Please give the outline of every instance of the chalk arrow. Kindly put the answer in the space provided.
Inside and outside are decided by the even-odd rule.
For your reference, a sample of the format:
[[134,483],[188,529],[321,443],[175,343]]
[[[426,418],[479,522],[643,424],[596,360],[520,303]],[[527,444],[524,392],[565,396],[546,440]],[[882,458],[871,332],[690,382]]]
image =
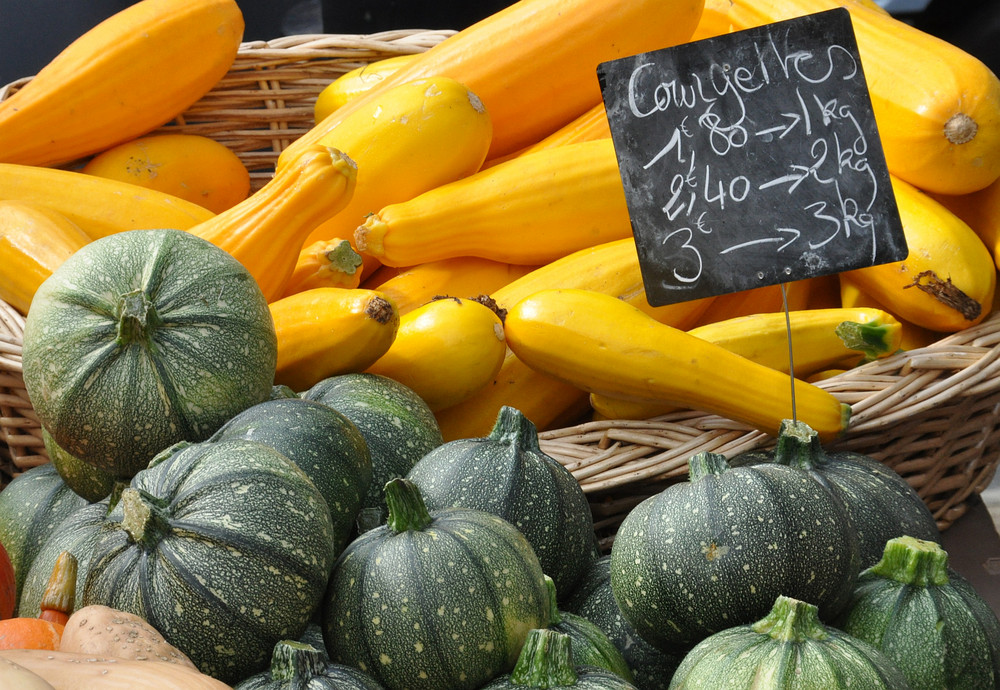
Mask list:
[[773,243],[780,244],[776,250],[780,252],[800,237],[801,232],[794,228],[782,228],[780,227],[775,229],[787,237],[770,237],[751,240],[731,246],[722,250],[719,254],[725,254],[751,246],[762,244]]
[[788,134],[802,119],[801,115],[794,113],[782,113],[782,116],[790,119],[790,123],[775,126],[755,133],[758,136],[769,134],[774,132],[781,131],[779,138],[782,138]]

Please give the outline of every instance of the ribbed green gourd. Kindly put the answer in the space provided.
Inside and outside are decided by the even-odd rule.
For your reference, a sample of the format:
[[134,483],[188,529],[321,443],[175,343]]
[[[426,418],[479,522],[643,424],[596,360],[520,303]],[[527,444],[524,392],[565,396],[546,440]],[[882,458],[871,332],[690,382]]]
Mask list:
[[936,521],[925,503],[911,486],[895,471],[873,458],[863,454],[848,451],[826,452],[814,430],[801,421],[783,420],[775,447],[772,451],[752,451],[733,458],[732,465],[763,461],[784,464],[812,474],[840,498],[850,514],[859,542],[860,569],[868,568],[880,560],[887,540],[906,535],[940,543],[940,534]]
[[779,595],[768,615],[751,624],[736,626],[713,634],[695,646],[683,659],[671,682],[670,690],[730,688],[734,690],[838,690],[848,688],[863,688],[867,690],[910,690],[901,670],[883,654],[872,646],[820,621],[817,608],[810,603]]
[[611,550],[611,586],[624,616],[641,636],[658,648],[668,651],[734,625],[750,623],[766,613],[780,593],[817,604],[824,616],[835,617],[847,602],[859,569],[857,542],[848,513],[840,500],[808,474],[782,464],[768,463],[732,468],[722,455],[701,452],[689,460],[689,480],[672,485],[636,506],[623,520]]
[[73,491],[90,502],[101,501],[109,496],[114,488],[117,481],[113,475],[70,454],[57,444],[48,431],[43,428],[42,433],[43,444],[50,461],[64,481]]
[[228,421],[211,437],[211,441],[240,439],[259,442],[274,448],[297,464],[313,481],[327,502],[334,527],[334,552],[339,554],[352,536],[356,519],[371,481],[371,463],[366,441],[354,424],[343,414],[324,404],[297,398],[268,400],[248,408]]
[[338,559],[331,576],[323,616],[323,634],[331,660],[362,669],[390,690],[475,690],[493,677],[512,669],[529,630],[549,625],[549,598],[539,561],[524,537],[515,527],[493,514],[471,509],[446,509],[429,513],[415,484],[400,478],[387,482],[384,491],[388,509],[388,522],[365,532],[349,544]]
[[81,604],[102,604],[143,617],[173,645],[185,653],[202,672],[230,684],[266,667],[276,642],[300,636],[320,606],[334,559],[333,528],[326,502],[313,483],[300,468],[273,448],[253,441],[233,440],[171,446],[153,459],[148,468],[137,473],[105,521],[93,549]]
[[23,373],[25,388],[42,424],[65,451],[122,478],[132,477],[159,451],[177,441],[203,441],[235,413],[270,396],[278,344],[265,297],[249,272],[227,252],[192,234],[177,230],[132,230],[95,240],[71,256],[38,288],[26,320],[23,337]]
[[493,428],[487,437],[453,440],[430,451],[417,462],[406,476],[419,487],[429,509],[433,510],[449,507],[473,508],[493,513],[513,524],[524,534],[533,548],[545,573],[554,580],[556,589],[561,597],[571,594],[587,566],[594,558],[594,523],[588,500],[579,483],[567,469],[539,448],[537,427],[517,409],[505,405],[499,412]]
[[529,632],[515,667],[510,674],[500,676],[484,686],[481,690],[516,690],[526,688],[573,688],[577,690],[638,690],[635,686],[618,675],[603,668],[577,665],[573,651],[573,641],[570,636],[552,629],[537,629]]
[[275,645],[269,670],[254,675],[234,685],[234,690],[385,690],[382,686],[367,674],[348,666],[330,663],[323,651],[300,641],[282,640]]
[[949,567],[947,553],[936,543],[905,536],[887,541],[882,559],[860,575],[851,601],[837,625],[847,632],[870,643],[896,662],[914,690],[968,690],[1000,687],[1000,622],[990,607],[967,581]]

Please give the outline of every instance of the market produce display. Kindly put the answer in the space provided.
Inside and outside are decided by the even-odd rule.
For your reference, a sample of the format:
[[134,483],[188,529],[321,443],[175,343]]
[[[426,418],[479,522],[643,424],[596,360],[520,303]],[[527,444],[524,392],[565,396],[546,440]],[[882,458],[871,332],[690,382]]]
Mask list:
[[[269,86],[267,68],[240,73],[242,18],[234,0],[142,0],[82,36],[37,76],[0,95],[0,299],[22,319],[18,368],[43,457],[0,488],[0,686],[26,688],[321,688],[471,690],[514,688],[986,688],[1000,685],[1000,618],[949,565],[940,534],[954,516],[931,505],[911,476],[862,451],[845,449],[870,400],[826,382],[905,355],[938,371],[955,366],[925,346],[973,332],[971,373],[995,370],[1000,169],[1000,80],[970,54],[903,24],[867,0],[523,0],[430,46],[343,56],[325,79],[305,79],[296,100],[275,90],[260,119],[277,132],[269,147],[232,143],[242,126],[224,114],[205,115],[207,98]],[[845,7],[852,19],[909,254],[903,261],[672,304],[650,306],[595,68],[599,63],[834,8]],[[669,474],[643,458],[617,468],[615,435],[648,419],[663,422],[681,457]],[[596,460],[545,452],[543,433],[605,421]],[[707,449],[688,439],[687,415],[734,433]],[[931,408],[947,394],[922,379],[899,395]],[[979,490],[997,468],[994,463],[953,490]],[[280,112],[306,118],[306,130],[286,136]],[[968,394],[990,401],[996,390],[981,381]],[[587,485],[596,476],[629,499]],[[982,440],[970,465],[994,447]]]

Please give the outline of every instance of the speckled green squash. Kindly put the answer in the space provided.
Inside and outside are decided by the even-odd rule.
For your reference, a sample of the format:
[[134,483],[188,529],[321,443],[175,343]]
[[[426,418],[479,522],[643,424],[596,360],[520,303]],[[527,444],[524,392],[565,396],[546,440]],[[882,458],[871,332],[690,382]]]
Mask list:
[[668,650],[658,649],[643,639],[623,616],[611,589],[610,574],[610,555],[605,555],[596,560],[586,571],[572,596],[562,604],[566,610],[588,620],[601,629],[619,651],[629,668],[635,685],[643,690],[667,690],[671,678],[684,655],[690,650],[690,645],[672,647]]
[[866,643],[821,622],[815,605],[779,595],[768,615],[752,624],[732,627],[716,633],[699,643],[683,659],[669,686],[673,690],[689,689],[752,688],[759,690],[838,690],[849,688],[872,690],[908,690],[908,685],[899,668],[878,650]]
[[515,525],[526,537],[534,549],[545,573],[553,579],[560,598],[571,594],[587,566],[596,558],[593,548],[594,524],[589,502],[579,483],[567,469],[540,450],[536,426],[517,409],[503,406],[489,435],[481,438],[452,440],[430,451],[415,464],[407,476],[419,487],[429,509],[433,510],[449,507],[467,507],[492,512]]
[[967,581],[948,567],[948,554],[936,543],[905,536],[888,541],[880,562],[860,575],[851,601],[837,625],[846,632],[872,644],[898,664],[913,690],[949,689],[968,690],[1000,687],[1000,622],[990,607]]
[[95,240],[69,258],[37,289],[23,334],[23,370],[25,387],[42,424],[68,453],[126,479],[145,466],[154,455],[177,440],[203,441],[234,414],[270,396],[276,358],[276,337],[266,301],[250,273],[228,253],[189,233],[175,230],[132,230]]
[[808,474],[784,465],[771,463],[731,468],[721,454],[701,453],[690,459],[689,481],[676,483],[640,503],[624,518],[611,550],[611,584],[624,616],[641,636],[661,650],[692,643],[720,630],[754,621],[766,613],[780,593],[817,604],[824,616],[836,616],[846,604],[858,572],[858,546],[851,521],[842,503]]
[[282,640],[275,645],[269,670],[254,675],[237,684],[233,690],[385,690],[373,678],[357,669],[340,664],[330,663],[323,651],[300,641]]
[[305,399],[319,401],[339,411],[355,423],[368,445],[372,467],[372,480],[363,503],[367,525],[375,525],[385,520],[385,504],[382,488],[389,480],[398,477],[405,477],[414,464],[429,451],[444,443],[437,420],[427,404],[410,388],[388,377],[367,373],[350,373],[324,379],[300,395]]
[[27,470],[13,479],[0,493],[0,539],[14,568],[18,597],[20,597],[25,577],[43,544],[67,516],[87,504],[86,500],[69,488],[50,462]]
[[940,543],[940,534],[936,521],[927,506],[914,489],[891,468],[866,455],[847,451],[828,453],[823,447],[816,432],[803,422],[786,420],[781,425],[775,448],[770,451],[753,451],[733,458],[730,464],[735,465],[751,462],[777,462],[811,473],[841,499],[850,514],[859,542],[859,565],[861,569],[871,567],[881,559],[885,543],[893,538],[906,535]]
[[493,677],[512,669],[529,629],[548,626],[549,598],[540,564],[524,536],[509,523],[492,514],[472,509],[447,509],[429,513],[416,486],[404,478],[388,481],[384,491],[388,507],[388,522],[363,533],[348,545],[337,561],[330,580],[323,618],[324,638],[332,661],[363,669],[390,690],[474,690]]
[[485,686],[482,690],[516,690],[524,688],[572,688],[576,690],[638,690],[635,686],[618,675],[603,668],[579,665],[572,651],[575,641],[571,636],[552,629],[545,630],[537,629],[530,632],[521,651],[516,665],[511,673],[497,678]]
[[101,604],[138,615],[149,621],[170,643],[188,655],[201,671],[230,684],[264,668],[277,641],[300,637],[320,604],[334,559],[332,522],[323,496],[301,469],[273,448],[253,441],[234,440],[193,444],[180,443],[155,457],[148,469],[138,472],[106,520],[94,545],[82,605]]
[[324,404],[297,398],[268,400],[248,408],[224,424],[210,439],[214,441],[237,439],[256,441],[274,448],[296,463],[314,482],[327,502],[334,527],[334,551],[339,554],[353,533],[355,521],[371,480],[371,462],[366,442],[355,425],[343,414]]
[[95,502],[103,500],[111,494],[117,480],[113,475],[102,469],[84,461],[69,453],[55,442],[50,433],[43,427],[42,432],[43,443],[50,461],[64,481],[71,489],[88,501]]

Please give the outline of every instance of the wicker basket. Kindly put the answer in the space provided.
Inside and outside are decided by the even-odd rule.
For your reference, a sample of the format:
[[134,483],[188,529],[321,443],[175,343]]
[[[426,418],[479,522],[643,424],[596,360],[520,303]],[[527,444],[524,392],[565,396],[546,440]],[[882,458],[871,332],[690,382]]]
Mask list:
[[[863,366],[819,383],[854,408],[850,433],[831,448],[858,450],[881,460],[904,477],[924,499],[943,529],[965,512],[967,498],[987,487],[1000,459],[1000,314],[995,314],[982,324],[948,337],[931,346]],[[216,88],[163,130],[207,135],[234,149],[251,172],[254,190],[270,178],[278,153],[313,125],[313,104],[319,91],[339,74],[381,58],[425,50],[455,32],[410,30],[367,35],[306,35],[244,44],[232,69]],[[699,412],[682,412],[644,421],[593,422],[541,432],[541,447],[571,470],[591,497],[599,534],[607,547],[625,513],[639,501],[686,476],[688,457],[705,449],[731,456],[746,450],[767,447],[774,439],[731,421]],[[23,317],[0,301],[0,466],[0,488],[17,473],[47,460],[39,424],[24,390],[20,360]],[[1,100],[25,83],[24,79],[0,89]]]

